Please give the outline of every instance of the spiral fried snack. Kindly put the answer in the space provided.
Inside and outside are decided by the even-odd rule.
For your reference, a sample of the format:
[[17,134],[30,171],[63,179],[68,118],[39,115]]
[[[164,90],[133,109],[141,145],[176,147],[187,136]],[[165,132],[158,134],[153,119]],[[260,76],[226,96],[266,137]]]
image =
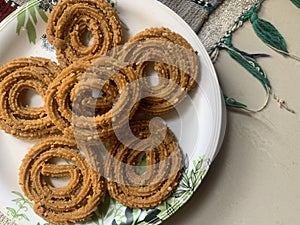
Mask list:
[[[54,224],[67,224],[71,222],[81,221],[90,215],[95,209],[105,191],[105,183],[103,177],[96,173],[85,160],[82,155],[78,152],[75,140],[61,136],[44,139],[33,146],[23,160],[20,167],[19,182],[24,193],[34,204],[34,211],[45,220]],[[66,186],[55,187],[52,183],[51,178],[61,179],[68,176],[70,180]]]
[[34,89],[45,101],[47,87],[61,70],[57,65],[57,64],[48,59],[37,57],[31,57],[29,58],[21,58],[13,60],[0,67],[0,128],[8,133],[21,138],[30,139],[41,138],[53,134],[58,133],[58,131],[47,114],[44,106],[40,107],[30,107],[21,101],[26,90]]
[[192,47],[180,34],[173,32],[167,28],[162,27],[160,28],[150,28],[143,31],[130,38],[128,42],[125,45],[124,50],[120,51],[119,56],[120,59],[131,64],[135,64],[137,72],[139,78],[147,76],[147,67],[153,63],[154,63],[154,69],[157,73],[160,82],[156,85],[152,85],[149,79],[144,79],[143,87],[144,87],[145,98],[140,102],[140,109],[145,112],[157,115],[167,112],[174,108],[195,85],[200,73],[199,66],[199,59]]
[[[54,124],[62,131],[66,134],[75,134],[78,140],[91,141],[100,138],[104,140],[110,137],[113,133],[114,129],[122,126],[129,118],[124,116],[119,112],[128,113],[130,118],[137,108],[136,104],[132,104],[138,102],[139,98],[139,92],[136,86],[127,90],[126,88],[135,75],[132,69],[124,67],[121,63],[112,58],[103,56],[96,60],[88,62],[84,60],[80,60],[64,69],[50,85],[47,92],[46,105],[47,111]],[[112,120],[120,122],[114,128],[112,125]],[[132,109],[130,108],[131,104],[133,105]],[[92,95],[96,93],[96,97]]]
[[[103,55],[109,50],[122,42],[122,29],[120,21],[115,10],[106,0],[61,0],[52,11],[49,17],[46,29],[47,38],[56,48],[56,52],[57,58],[61,66],[65,67],[77,60],[86,56],[97,55]],[[93,36],[91,45],[88,44],[86,38],[90,34]]]
[[53,81],[49,86],[46,93],[46,97],[45,104],[47,113],[53,122],[59,130],[66,134],[72,134],[72,103],[74,98],[74,94],[76,90],[76,86],[78,83],[81,77],[86,71],[89,67],[92,61],[86,61],[80,60],[75,63],[64,69],[62,71]]
[[[108,140],[116,131],[121,129],[125,123],[131,119],[137,109],[140,98],[139,82],[130,82],[135,80],[136,75],[131,67],[127,67],[127,65],[111,57],[106,57],[102,56],[93,62],[89,69],[81,79],[77,87],[73,107],[73,122],[75,130],[76,139],[82,140],[82,137],[86,137],[87,140],[95,139]],[[97,101],[107,102],[106,99],[113,102],[106,111],[100,112],[95,111],[94,115],[86,116],[85,109],[85,105],[95,106]],[[89,98],[91,90],[101,93],[101,98]],[[110,95],[111,90],[117,91],[117,95]]]
[[[163,133],[157,123],[152,129],[156,133],[153,138],[148,139],[150,135],[149,128],[149,121],[134,121],[131,125],[134,135],[142,140],[149,139],[148,141],[140,142],[133,139],[129,144],[133,149],[127,147],[116,139],[111,141],[105,161],[105,175],[108,180],[108,190],[111,196],[123,205],[134,208],[143,208],[143,209],[155,207],[168,198],[177,185],[181,174],[182,156],[177,143],[175,141],[173,135],[169,129]],[[139,166],[144,158],[146,161],[146,167]],[[155,146],[156,140],[152,139],[163,139],[161,143]],[[141,168],[145,168],[145,172],[138,171]],[[162,134],[166,136],[161,137]]]

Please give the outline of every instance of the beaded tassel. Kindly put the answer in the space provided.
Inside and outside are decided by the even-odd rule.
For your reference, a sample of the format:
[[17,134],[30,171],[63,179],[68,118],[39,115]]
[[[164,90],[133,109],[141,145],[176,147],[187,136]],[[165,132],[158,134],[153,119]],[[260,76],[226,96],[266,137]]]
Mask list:
[[288,51],[286,43],[283,37],[275,27],[269,22],[265,20],[258,18],[257,12],[258,12],[262,5],[263,0],[259,0],[258,2],[251,7],[245,10],[242,14],[234,23],[221,40],[211,49],[210,54],[211,58],[213,62],[217,59],[220,50],[224,49],[229,55],[241,65],[257,79],[262,85],[266,92],[266,98],[265,102],[261,108],[254,110],[248,108],[247,105],[225,95],[224,96],[227,107],[241,109],[251,112],[258,112],[263,110],[267,105],[271,96],[273,96],[273,99],[280,103],[280,107],[284,108],[288,111],[294,113],[294,111],[288,108],[285,102],[273,93],[272,92],[272,88],[269,80],[266,74],[263,69],[259,64],[256,59],[259,57],[267,57],[270,55],[264,54],[250,54],[243,51],[233,46],[232,41],[232,37],[233,33],[241,27],[246,21],[250,21],[256,34],[265,44],[273,49],[278,52],[286,56],[289,56],[299,61],[299,57],[291,55]]

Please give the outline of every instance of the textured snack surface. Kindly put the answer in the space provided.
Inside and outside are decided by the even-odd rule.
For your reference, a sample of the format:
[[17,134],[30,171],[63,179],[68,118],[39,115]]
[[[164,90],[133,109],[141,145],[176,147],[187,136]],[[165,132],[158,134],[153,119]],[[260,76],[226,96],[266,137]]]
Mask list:
[[52,11],[49,17],[46,30],[47,38],[51,44],[55,45],[57,58],[61,66],[65,67],[77,60],[88,56],[97,55],[103,55],[112,48],[122,43],[122,30],[121,23],[115,10],[106,0],[61,0]]
[[[166,200],[177,186],[181,174],[182,164],[182,155],[172,133],[168,128],[164,131],[159,123],[155,122],[151,129],[156,134],[150,134],[149,127],[149,121],[132,121],[131,126],[134,135],[141,140],[147,140],[140,142],[133,138],[131,142],[128,138],[125,145],[118,140],[111,141],[105,161],[105,175],[108,180],[108,191],[111,196],[124,205],[133,208],[141,208],[145,209],[154,207]],[[146,164],[140,167],[140,164],[142,160],[146,160]],[[146,171],[138,171],[141,169]]]
[[[145,209],[157,207],[171,195],[177,186],[182,174],[183,158],[179,145],[170,129],[164,124],[155,120],[144,119],[168,112],[176,107],[195,86],[199,78],[199,57],[185,38],[165,27],[155,27],[146,29],[133,36],[122,47],[122,26],[115,9],[105,0],[61,0],[50,14],[46,30],[48,40],[56,48],[56,55],[59,65],[46,58],[35,57],[16,59],[0,68],[0,128],[13,135],[24,138],[46,138],[37,142],[28,152],[22,161],[19,171],[19,183],[26,197],[32,202],[35,213],[52,224],[71,224],[88,220],[98,206],[105,192],[125,207]],[[22,105],[19,98],[25,88],[34,89],[41,95],[45,103],[43,107],[32,108]],[[158,84],[154,85],[150,82],[148,71],[151,66],[158,76]],[[88,35],[93,37],[86,43]],[[144,120],[137,120],[141,115]]]
[[[200,77],[199,58],[197,54],[187,40],[179,34],[164,27],[154,27],[146,29],[131,37],[125,45],[124,51],[121,51],[119,55],[120,59],[130,63],[134,63],[136,69],[137,77],[142,78],[145,96],[141,101],[139,109],[144,112],[156,115],[159,115],[167,112],[174,108],[195,86]],[[158,84],[153,85],[149,79],[146,79],[149,75],[146,69],[153,64],[154,71],[156,71],[158,78]]]
[[[130,67],[125,67],[123,64],[111,57],[102,56],[89,62],[85,60],[80,60],[65,68],[50,85],[47,91],[46,106],[47,111],[54,124],[65,134],[74,134],[78,140],[89,141],[101,139],[102,140],[107,140],[114,134],[114,130],[121,128],[124,123],[133,116],[138,106],[140,91],[137,83],[129,85],[135,74]],[[101,93],[101,97],[93,96],[93,93]]]
[[37,107],[32,107],[23,104],[22,99],[25,99],[25,92],[32,89],[35,91],[45,100],[46,96],[46,91],[48,86],[61,70],[56,63],[48,59],[39,57],[32,57],[28,58],[23,58],[15,59],[0,67],[0,128],[8,133],[21,138],[30,139],[35,139],[58,133],[59,131],[51,121],[45,110],[45,106]]
[[[105,183],[103,178],[96,172],[95,172],[78,151],[75,140],[68,137],[59,136],[45,139],[37,143],[27,154],[23,160],[20,167],[19,180],[20,185],[24,193],[34,204],[34,211],[40,216],[46,220],[54,224],[65,224],[71,222],[75,222],[83,220],[89,216],[95,209],[105,191]],[[61,179],[64,177],[69,177],[68,184],[64,186],[58,185],[56,187],[51,179]]]

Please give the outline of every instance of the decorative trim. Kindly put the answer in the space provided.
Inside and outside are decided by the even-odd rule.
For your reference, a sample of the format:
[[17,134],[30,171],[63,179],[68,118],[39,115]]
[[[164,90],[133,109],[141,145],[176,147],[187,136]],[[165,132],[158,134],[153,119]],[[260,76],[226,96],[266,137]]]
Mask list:
[[6,3],[15,8],[19,8],[18,7],[22,5],[17,3],[17,2],[10,0],[5,0]]
[[207,50],[211,49],[224,35],[237,18],[242,14],[244,9],[251,6],[257,2],[257,0],[226,0],[211,13],[207,21],[203,25],[203,26],[198,34],[198,36]]
[[232,37],[233,33],[243,26],[244,22],[250,21],[257,36],[268,46],[274,50],[292,58],[298,60],[297,56],[289,55],[284,39],[277,29],[268,21],[258,18],[257,14],[261,7],[264,0],[259,0],[254,4],[246,8],[243,12],[228,29],[223,37],[209,50],[209,54],[213,62],[217,60],[220,50],[224,50],[236,61],[242,66],[259,81],[266,92],[266,98],[264,103],[259,109],[250,109],[243,103],[239,102],[233,98],[224,95],[226,105],[230,108],[239,109],[253,113],[259,112],[265,109],[268,104],[271,96],[279,105],[281,109],[282,107],[289,112],[294,113],[296,112],[289,108],[284,100],[278,97],[274,92],[266,73],[258,63],[257,58],[262,57],[270,57],[266,54],[250,54],[235,47],[232,43]]
[[202,7],[209,12],[212,12],[214,8],[214,7],[210,2],[203,0],[189,0],[191,1]]

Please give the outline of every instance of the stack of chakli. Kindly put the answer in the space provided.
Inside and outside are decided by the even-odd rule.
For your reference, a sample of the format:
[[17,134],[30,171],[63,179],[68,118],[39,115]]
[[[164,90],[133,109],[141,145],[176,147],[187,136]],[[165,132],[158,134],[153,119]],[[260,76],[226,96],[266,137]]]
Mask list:
[[[181,102],[185,94],[194,88],[199,75],[199,58],[189,43],[179,34],[164,27],[148,28],[133,36],[125,43],[123,36],[122,24],[114,8],[104,0],[61,0],[50,14],[46,30],[48,41],[55,46],[58,64],[46,58],[34,57],[15,59],[0,67],[0,128],[7,133],[19,138],[37,140],[36,144],[30,149],[22,161],[19,174],[19,183],[26,197],[34,203],[34,211],[45,220],[54,224],[66,224],[86,220],[93,212],[106,193],[126,207],[146,209],[156,207],[171,195],[179,181],[183,164],[181,151],[171,130],[164,124],[150,117],[170,112]],[[22,96],[25,89],[34,89],[43,99],[45,104],[40,107],[30,107],[21,103]],[[157,85],[150,85],[146,68],[153,62],[160,81]],[[63,187],[54,185],[52,180],[59,180],[69,176],[69,182]],[[146,160],[146,171],[140,174],[137,169],[142,160]],[[149,119],[137,119],[136,114],[144,115]],[[88,42],[85,38],[90,35],[94,38]]]

